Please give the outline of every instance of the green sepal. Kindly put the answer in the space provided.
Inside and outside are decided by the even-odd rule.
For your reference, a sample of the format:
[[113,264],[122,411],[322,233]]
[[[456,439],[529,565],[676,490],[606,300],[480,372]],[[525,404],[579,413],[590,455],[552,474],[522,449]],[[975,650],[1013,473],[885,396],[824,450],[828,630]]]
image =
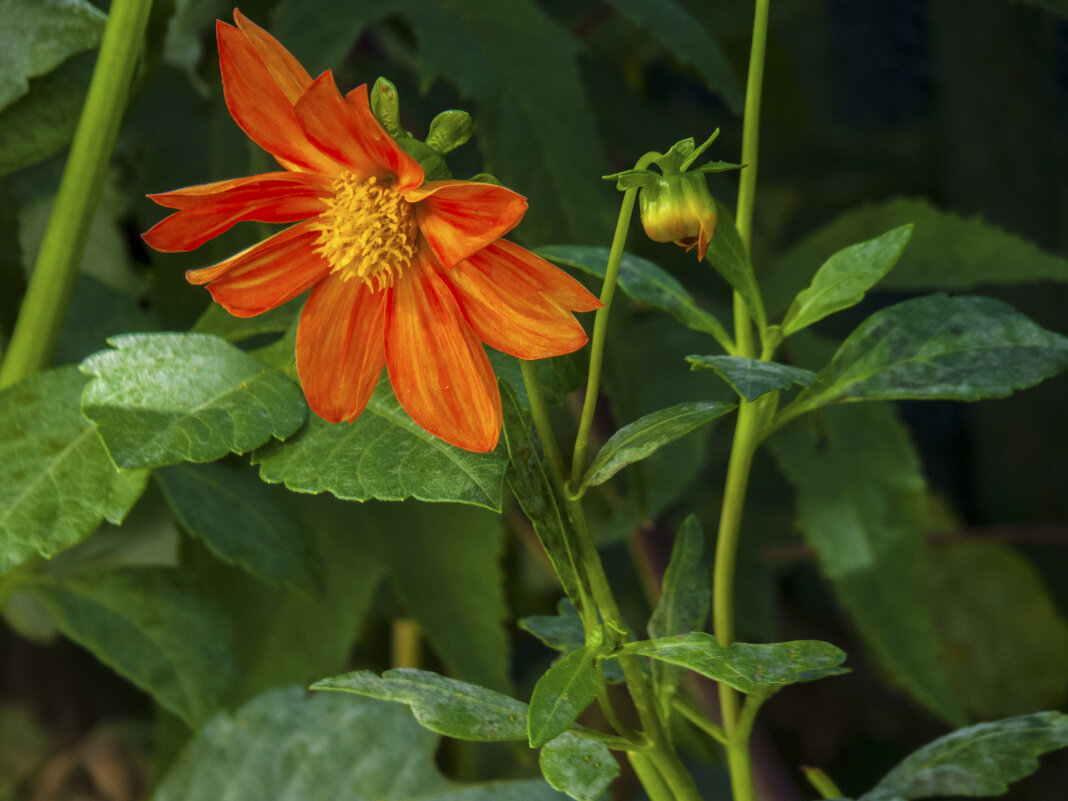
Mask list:
[[443,155],[465,144],[472,136],[474,129],[474,125],[470,114],[461,110],[452,109],[441,112],[432,120],[425,143],[436,152]]
[[608,175],[602,176],[603,180],[615,180],[617,190],[624,191],[634,188],[639,188],[653,184],[659,180],[660,176],[656,173],[652,171],[643,169],[631,169]]
[[702,173],[717,173],[742,169],[749,165],[720,161],[713,161],[702,165],[690,171]]
[[409,134],[400,123],[399,100],[399,94],[394,83],[383,77],[379,77],[375,82],[370,92],[369,100],[371,111],[374,116],[390,136],[396,139]]

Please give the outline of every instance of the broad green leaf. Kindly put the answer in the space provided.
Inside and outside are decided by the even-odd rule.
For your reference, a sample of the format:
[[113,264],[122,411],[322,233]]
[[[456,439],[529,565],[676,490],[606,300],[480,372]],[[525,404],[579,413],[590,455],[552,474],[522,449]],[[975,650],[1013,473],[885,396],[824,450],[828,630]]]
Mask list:
[[476,505],[499,511],[502,503],[502,489],[506,460],[497,453],[471,453],[444,442],[418,426],[399,404],[384,377],[362,414],[352,423],[330,424],[313,415],[303,432],[284,443],[272,443],[255,453],[252,462],[260,466],[261,479],[273,483],[283,482],[290,490],[307,493],[329,492],[344,500],[402,500],[412,497],[426,501],[449,501]]
[[284,304],[263,314],[245,318],[233,316],[221,306],[215,303],[210,304],[196,322],[191,331],[195,333],[212,334],[232,343],[240,342],[253,337],[265,334],[281,334],[286,332],[294,322],[302,307],[300,300]]
[[1068,746],[1068,714],[1050,711],[984,723],[959,730],[936,740],[908,756],[884,777],[872,791],[861,797],[860,801],[895,801],[947,796],[996,796],[1007,792],[1009,783],[1029,775],[1038,769],[1038,755]]
[[220,464],[195,465],[183,464],[155,471],[155,476],[181,525],[191,534],[198,537],[221,559],[244,569],[263,580],[275,583],[285,582],[312,594],[318,590],[319,566],[309,548],[310,534],[288,514],[279,497],[284,491],[266,485],[249,472],[242,472]]
[[597,649],[590,647],[583,647],[568,653],[552,665],[546,673],[542,675],[534,687],[528,712],[527,724],[530,747],[539,748],[569,729],[581,713],[596,697],[602,685],[602,680],[595,664]]
[[92,534],[105,519],[118,524],[143,492],[148,475],[147,470],[116,471],[93,427],[80,413],[80,398],[87,379],[73,366],[43,372],[0,392],[0,574],[35,554],[52,555]]
[[704,29],[699,21],[693,18],[687,10],[672,0],[609,0],[609,4],[633,22],[647,28],[676,58],[695,67],[709,89],[720,94],[730,109],[737,114],[742,112],[743,94],[732,66],[716,42]]
[[318,681],[311,689],[343,691],[410,705],[416,719],[423,727],[443,735],[460,739],[482,741],[527,740],[527,705],[506,695],[471,684],[444,677],[432,672],[407,668],[400,668],[387,671],[380,677],[368,671],[358,671]]
[[579,801],[596,801],[620,773],[619,765],[606,746],[599,742],[572,732],[565,732],[545,745],[539,753],[539,766],[546,781],[554,788]]
[[511,464],[507,474],[509,485],[521,508],[530,520],[537,536],[544,549],[567,596],[573,598],[581,597],[580,574],[569,541],[568,525],[548,478],[531,431],[531,425],[519,404],[516,395],[506,383],[499,382],[502,396],[504,428],[504,436]]
[[[697,306],[693,297],[674,277],[650,261],[625,252],[621,261],[617,286],[634,301],[665,311],[688,328],[715,336],[719,339],[728,339],[725,330],[713,315]],[[538,255],[557,263],[572,267],[601,278],[605,275],[610,248],[569,245],[552,245],[537,249]]]
[[733,217],[724,205],[716,201],[718,224],[706,254],[706,261],[714,267],[746,304],[752,318],[762,330],[767,326],[767,319],[763,302],[747,249],[742,241],[735,225]]
[[746,401],[752,401],[769,392],[789,388],[793,385],[808,387],[816,382],[816,373],[802,368],[737,356],[712,356],[692,355],[687,357],[692,369],[711,369],[726,382]]
[[4,20],[5,33],[0,54],[0,109],[4,108],[29,91],[29,79],[46,74],[74,54],[96,48],[100,41],[106,19],[103,13],[86,0],[0,0],[0,19]]
[[174,571],[160,568],[131,568],[96,574],[81,574],[61,579],[39,574],[31,588],[34,595],[49,611],[60,631],[140,688],[153,696],[160,704],[195,728],[215,710],[218,699],[234,677],[232,658],[228,646],[231,635],[230,624],[217,610],[189,590]]
[[566,653],[585,645],[585,634],[581,618],[570,600],[563,598],[557,603],[558,615],[548,615],[528,616],[518,620],[519,627],[541,640],[546,646]]
[[94,377],[83,392],[82,411],[95,425],[111,457],[120,468],[160,466],[186,461],[211,462],[231,452],[245,453],[273,437],[287,437],[303,425],[306,409],[299,388],[279,371],[265,365],[216,336],[189,334],[131,334],[113,338],[114,349],[98,353],[82,362],[81,370]]
[[532,801],[558,801],[561,797],[542,781],[508,782],[462,785],[451,783],[438,773],[433,760],[437,737],[419,727],[404,708],[367,699],[345,697],[329,693],[309,696],[300,687],[284,687],[260,695],[232,714],[220,714],[199,732],[171,766],[152,797],[152,801],[190,801],[194,799],[226,799],[230,801]]
[[816,551],[822,568],[841,603],[882,662],[923,703],[950,721],[960,721],[964,715],[951,689],[935,635],[923,567],[923,516],[925,484],[918,459],[905,429],[888,406],[868,404],[827,409],[819,421],[804,419],[785,427],[768,441],[775,459],[797,491],[798,525],[808,544]]
[[762,688],[775,688],[793,683],[804,682],[845,673],[849,670],[840,666],[846,656],[840,649],[828,643],[817,641],[797,641],[769,644],[733,643],[725,649],[713,635],[703,632],[690,633],[626,644],[622,647],[627,652],[646,656],[652,659],[687,668],[716,681],[725,683],[744,693],[752,693]]
[[596,486],[607,481],[620,470],[632,463],[648,457],[663,446],[680,438],[709,422],[735,409],[736,405],[715,401],[694,401],[680,404],[649,414],[621,428],[608,439],[595,456],[582,481],[582,487]]
[[912,235],[913,225],[907,224],[893,229],[878,237],[845,248],[832,255],[817,271],[809,287],[800,292],[793,300],[782,323],[782,335],[788,336],[836,312],[850,307],[860,302],[866,292],[893,268]]
[[1000,300],[974,296],[948,297],[940,293],[909,300],[874,313],[850,335],[818,377],[818,384],[800,394],[794,403],[794,413],[829,404],[854,401],[900,399],[936,399],[969,400],[1004,397],[1019,389],[1029,387],[1068,367],[1068,338],[1041,328]]

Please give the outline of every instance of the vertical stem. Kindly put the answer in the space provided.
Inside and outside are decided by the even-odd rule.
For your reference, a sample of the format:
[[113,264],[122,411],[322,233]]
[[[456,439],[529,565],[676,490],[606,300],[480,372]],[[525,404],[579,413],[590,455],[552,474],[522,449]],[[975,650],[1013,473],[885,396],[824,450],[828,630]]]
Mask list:
[[64,172],[30,283],[15,326],[7,354],[0,368],[0,389],[36,372],[49,364],[65,317],[76,273],[93,213],[97,205],[127,99],[129,87],[149,16],[151,0],[114,0],[111,5],[98,58]]

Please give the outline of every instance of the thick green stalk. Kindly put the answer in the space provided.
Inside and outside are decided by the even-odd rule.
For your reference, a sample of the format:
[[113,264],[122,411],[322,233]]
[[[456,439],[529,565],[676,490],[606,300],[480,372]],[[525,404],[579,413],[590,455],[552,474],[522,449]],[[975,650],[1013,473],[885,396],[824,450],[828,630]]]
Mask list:
[[98,58],[53,209],[5,359],[0,367],[0,388],[13,384],[45,367],[50,363],[66,313],[90,223],[97,205],[127,99],[129,87],[142,43],[152,0],[114,0],[111,5]]

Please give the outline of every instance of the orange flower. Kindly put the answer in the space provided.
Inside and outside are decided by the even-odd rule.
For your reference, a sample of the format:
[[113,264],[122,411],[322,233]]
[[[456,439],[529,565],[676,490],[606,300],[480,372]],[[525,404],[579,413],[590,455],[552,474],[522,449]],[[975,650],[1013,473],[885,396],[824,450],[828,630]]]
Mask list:
[[236,317],[263,314],[313,288],[300,317],[296,343],[297,370],[310,407],[327,422],[352,421],[364,410],[385,365],[397,399],[420,427],[448,442],[474,452],[494,449],[501,427],[501,402],[493,371],[481,343],[522,359],[537,359],[573,352],[588,340],[572,312],[592,310],[601,304],[575,280],[529,251],[500,238],[518,223],[527,208],[525,198],[501,186],[458,180],[425,181],[422,167],[396,144],[372,115],[365,84],[342,98],[329,70],[313,80],[291,54],[269,34],[235,10],[236,27],[217,22],[222,81],[229,113],[248,136],[274,156],[285,170],[150,195],[159,205],[178,210],[143,235],[150,247],[167,252],[192,250],[243,220],[296,224],[216,265],[187,272],[187,281],[206,285],[215,300]]

